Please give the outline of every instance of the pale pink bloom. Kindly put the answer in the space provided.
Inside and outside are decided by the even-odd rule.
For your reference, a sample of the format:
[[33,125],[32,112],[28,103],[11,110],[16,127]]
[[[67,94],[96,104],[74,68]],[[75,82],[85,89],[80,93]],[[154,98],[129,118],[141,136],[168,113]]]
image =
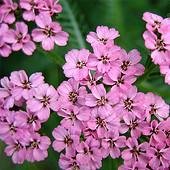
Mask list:
[[120,148],[121,148],[125,147],[126,137],[124,136],[119,136],[119,132],[116,130],[112,131],[111,129],[107,134],[105,138],[103,139],[102,140],[102,144],[101,142],[102,148],[103,146],[102,152],[104,156],[105,159],[110,153],[110,155],[113,159],[118,158],[120,157],[121,153]]
[[62,11],[62,7],[59,3],[59,0],[45,0],[45,8],[44,6],[43,11],[45,11],[49,12],[49,13],[51,16],[55,14],[61,13]]
[[[170,61],[169,63],[161,64],[160,67],[160,72],[165,75],[165,83],[166,83],[170,85]],[[169,51],[169,53],[170,53],[170,52]]]
[[0,99],[1,99],[5,100],[3,102],[3,107],[6,109],[8,109],[13,107],[15,102],[14,97],[12,93],[13,89],[15,88],[14,84],[7,78],[9,77],[5,77],[1,79],[0,82],[0,83],[2,87],[0,89]]
[[147,142],[144,142],[140,144],[138,144],[138,141],[134,138],[130,138],[126,141],[126,145],[128,148],[122,151],[122,158],[126,161],[124,162],[128,162],[135,163],[137,161],[142,162],[140,163],[144,165],[145,166],[148,162],[148,157],[146,153],[147,150],[149,146]]
[[10,55],[11,51],[11,47],[7,44],[6,43],[4,40],[4,36],[9,29],[7,24],[0,24],[0,55],[3,57],[8,57]]
[[42,84],[35,88],[34,91],[34,98],[27,100],[27,108],[32,112],[36,112],[37,115],[39,119],[43,121],[47,121],[50,115],[50,109],[55,110],[57,104],[58,94],[56,90],[53,86],[46,84]]
[[106,136],[108,131],[111,130],[117,130],[119,127],[119,120],[113,112],[109,113],[110,114],[105,114],[102,112],[96,111],[98,110],[93,110],[91,114],[91,118],[87,123],[88,128],[92,130],[96,130],[97,132],[98,138],[102,138]]
[[112,85],[112,90],[119,92],[123,90],[128,90],[136,80],[136,77],[131,75],[132,76],[122,74],[120,70],[121,69],[116,68],[112,68],[108,73],[104,75],[103,79],[103,83],[107,85]]
[[62,32],[62,28],[59,23],[55,22],[54,21],[53,23],[51,18],[48,14],[42,13],[40,15],[36,17],[36,23],[39,28],[34,29],[32,32],[32,37],[35,42],[42,42],[42,45],[43,49],[49,51],[54,49],[54,44],[56,44],[60,46],[65,46],[67,44],[68,38],[68,33],[67,33],[63,31]]
[[123,74],[130,75],[134,75],[138,76],[143,74],[144,72],[144,66],[140,64],[139,63],[141,59],[141,55],[140,55],[139,51],[138,51],[135,49],[131,50],[128,54],[125,50],[121,49],[123,50],[120,50],[118,54],[117,54],[119,59],[115,61],[112,65],[114,66],[112,67],[119,67],[119,68]]
[[166,58],[170,57],[169,56],[167,51],[169,51],[170,49],[170,43],[169,38],[170,40],[170,34],[162,34],[162,35],[159,33],[160,34],[159,37],[155,34],[151,32],[147,31],[145,31],[143,35],[143,37],[145,41],[145,45],[148,49],[152,50],[151,54],[151,58],[152,58],[154,63],[157,64],[161,64],[165,62]]
[[63,126],[59,126],[53,130],[52,134],[55,139],[52,145],[55,151],[60,152],[65,149],[69,151],[75,148],[79,142],[80,137],[79,134],[79,130],[75,128],[69,128],[69,130],[63,127]]
[[161,23],[163,20],[164,19],[160,16],[149,12],[145,12],[143,15],[143,18],[142,18],[147,24],[146,23],[146,28],[150,31],[152,31],[159,30]]
[[62,152],[61,156],[60,154],[59,165],[62,170],[73,170],[73,169],[77,170],[81,169],[82,170],[91,170],[86,166],[82,166],[80,162],[79,164],[76,158],[76,151],[74,150],[70,152],[66,152],[65,156]]
[[165,18],[161,23],[159,31],[160,33],[165,34],[169,33],[170,29],[170,18]]
[[45,1],[41,0],[20,0],[20,6],[23,10],[24,8],[23,14],[23,18],[27,21],[34,21],[36,17],[37,16],[41,13],[43,8],[44,8],[46,4]]
[[21,71],[15,71],[11,73],[10,78],[11,82],[15,85],[14,91],[13,89],[13,94],[16,100],[20,100],[22,97],[26,100],[27,100],[33,97],[34,88],[37,88],[38,86],[43,84],[44,82],[44,76],[43,78],[42,73],[36,73],[32,74],[28,79],[28,77],[25,71],[23,70],[19,70]]
[[36,48],[34,43],[31,40],[31,38],[29,34],[28,33],[28,26],[23,22],[16,22],[15,26],[16,28],[15,30],[11,29],[7,32],[4,38],[5,40],[5,42],[12,44],[12,49],[13,51],[17,51],[21,50],[27,55],[32,55]]
[[137,92],[137,88],[134,86],[132,86],[126,90],[122,91],[122,93],[119,93],[120,97],[120,102],[114,107],[114,111],[118,114],[116,115],[123,116],[127,116],[128,114],[132,114],[138,117],[139,118],[141,118],[144,114],[144,108],[141,103],[144,96],[144,94],[139,92]]
[[143,128],[143,134],[147,136],[150,136],[149,143],[153,146],[159,145],[161,146],[165,144],[166,139],[166,135],[162,128],[162,124],[160,122],[159,124],[157,120],[153,120],[150,124],[150,125]]
[[59,96],[60,94],[58,101],[58,109],[61,108],[68,108],[69,106],[76,105],[84,105],[85,99],[85,97],[87,93],[86,88],[82,86],[83,87],[79,87],[79,82],[78,82],[73,79],[69,79],[68,81],[63,81],[65,82],[61,83],[57,90],[58,90]]
[[39,120],[39,119],[35,113],[31,113],[28,109],[26,113],[25,111],[20,111],[16,112],[16,116],[15,117],[16,123],[19,127],[23,128],[28,129],[31,131],[37,131],[41,129],[41,120]]
[[4,15],[2,16],[3,18],[3,22],[10,24],[14,23],[16,19],[14,13],[17,8],[18,8],[18,4],[16,3],[11,0],[3,0],[4,3],[0,6],[0,15]]
[[1,123],[8,121],[6,119],[8,111],[9,110],[5,110],[0,108],[0,123],[3,122]]
[[18,164],[23,164],[25,160],[26,154],[26,149],[24,140],[21,138],[17,139],[19,138],[11,138],[6,141],[7,146],[5,147],[5,151],[3,152],[5,152],[7,156],[12,156],[12,159],[13,163]]
[[128,114],[124,116],[123,117],[124,123],[121,123],[121,125],[120,132],[123,133],[130,132],[131,137],[138,138],[142,135],[143,130],[147,125],[148,127],[148,123],[141,118],[140,119],[136,117],[133,113],[129,114]]
[[74,127],[79,129],[83,129],[83,123],[84,121],[88,121],[90,118],[91,112],[90,108],[89,108],[85,106],[80,107],[74,106],[70,106],[69,108],[65,109],[61,109],[56,113],[60,116],[65,118],[63,119],[62,119],[60,123],[61,123],[62,126],[68,129],[72,126],[74,126]]
[[159,120],[162,120],[168,117],[169,115],[169,105],[165,103],[165,102],[162,98],[162,97],[156,95],[150,92],[146,94],[145,97],[144,104],[143,102],[146,111],[145,112],[147,119],[147,121],[150,121],[152,115],[156,116]]
[[37,161],[41,161],[48,157],[48,153],[47,149],[48,149],[51,143],[50,139],[46,136],[41,136],[37,133],[33,134],[31,134],[27,136],[27,140],[29,144],[28,145],[26,155],[26,160],[32,162]]
[[91,88],[91,90],[92,94],[87,94],[86,99],[85,97],[86,102],[85,100],[85,105],[86,105],[93,108],[97,109],[100,113],[106,115],[104,114],[108,115],[106,114],[111,114],[112,109],[114,109],[111,107],[119,102],[119,99],[118,94],[111,91],[107,93],[106,92],[105,88],[103,84],[98,84],[100,85],[97,85]]
[[94,48],[94,54],[89,57],[89,60],[88,65],[90,69],[95,70],[96,70],[101,73],[105,73],[109,71],[111,67],[111,66],[118,58],[117,52],[118,53],[120,49],[118,46],[113,46],[109,48],[109,47],[98,45],[97,44]]
[[118,37],[119,37],[119,32],[113,28],[109,28],[106,26],[98,26],[96,29],[96,33],[94,32],[90,32],[87,36],[87,40],[86,38],[87,42],[88,42],[93,46],[99,44],[103,44],[105,45],[110,43],[113,44],[113,40]]
[[170,152],[170,148],[166,148],[164,145],[164,147],[160,146],[162,147],[156,146],[158,147],[149,147],[147,151],[147,154],[150,158],[149,165],[152,169],[156,169],[160,166],[162,165],[164,169],[165,168],[169,168],[170,162],[170,156],[169,158]]
[[89,72],[88,68],[87,63],[90,56],[90,52],[88,50],[84,49],[78,50],[75,49],[70,51],[65,55],[66,62],[63,67],[65,76],[71,78],[73,77],[76,81],[82,80],[82,79],[87,77],[88,75],[88,70]]
[[[99,165],[100,166],[100,163],[102,159],[102,154],[100,148],[99,150],[100,145],[99,141],[94,139],[95,138],[89,137],[84,141],[82,142],[77,146],[76,145],[76,150],[78,153],[76,156],[77,161],[83,165],[86,165],[88,167],[94,166],[95,167],[95,165],[98,165],[98,164],[95,163],[98,163],[99,161]],[[100,167],[97,168],[96,166],[96,169],[100,168]]]

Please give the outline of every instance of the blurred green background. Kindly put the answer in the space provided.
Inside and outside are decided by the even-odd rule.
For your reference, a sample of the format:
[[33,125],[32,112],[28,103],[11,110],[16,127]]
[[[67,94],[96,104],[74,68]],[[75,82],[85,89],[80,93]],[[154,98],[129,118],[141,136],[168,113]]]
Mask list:
[[[138,49],[142,55],[142,63],[145,64],[149,52],[144,46],[142,35],[145,29],[145,24],[142,20],[143,12],[148,11],[156,13],[165,17],[170,17],[170,0],[59,0],[63,6],[63,12],[56,18],[61,24],[64,30],[70,33],[70,37],[68,45],[65,47],[56,47],[53,51],[48,53],[43,51],[40,47],[37,49],[33,56],[29,57],[20,52],[12,54],[9,58],[5,59],[0,57],[0,76],[1,78],[6,75],[8,76],[11,71],[23,69],[29,74],[39,71],[41,71],[45,77],[46,81],[56,87],[65,79],[62,69],[62,65],[64,62],[64,55],[69,50],[73,48],[91,48],[85,41],[87,33],[90,31],[95,31],[97,25],[106,25],[111,27],[115,27],[119,31],[121,36],[117,39],[116,43],[128,51],[134,48]],[[25,163],[22,165],[14,165],[8,157],[7,158],[3,152],[5,146],[0,141],[0,170],[59,170],[58,163],[58,159],[59,155],[50,148],[49,151],[49,156],[45,161],[37,163]],[[146,70],[145,76],[141,77],[136,84],[138,86],[139,90],[144,92],[151,91],[162,96],[170,104],[170,87],[164,84],[164,78],[161,76],[157,67],[149,75],[148,72],[150,65],[148,63]],[[52,130],[57,126],[60,120],[53,112],[49,121],[43,125],[42,134],[48,135],[52,140],[51,134]],[[121,162],[120,160],[113,160],[109,158],[103,161],[102,170],[116,170]]]

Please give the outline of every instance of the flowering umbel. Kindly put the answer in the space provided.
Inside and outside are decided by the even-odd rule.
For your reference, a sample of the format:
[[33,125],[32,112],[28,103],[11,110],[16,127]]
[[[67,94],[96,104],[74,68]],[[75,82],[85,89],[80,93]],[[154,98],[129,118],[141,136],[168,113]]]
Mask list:
[[[8,57],[13,51],[17,51],[21,50],[27,55],[31,56],[35,50],[36,46],[35,42],[41,42],[43,50],[49,51],[54,49],[54,44],[61,46],[66,46],[68,39],[68,33],[63,31],[61,26],[58,21],[53,21],[54,17],[55,16],[62,12],[62,7],[58,1],[59,0],[21,0],[18,2],[13,2],[13,0],[3,0],[2,5],[0,5],[0,56],[4,57]],[[22,19],[17,20],[20,16]]]

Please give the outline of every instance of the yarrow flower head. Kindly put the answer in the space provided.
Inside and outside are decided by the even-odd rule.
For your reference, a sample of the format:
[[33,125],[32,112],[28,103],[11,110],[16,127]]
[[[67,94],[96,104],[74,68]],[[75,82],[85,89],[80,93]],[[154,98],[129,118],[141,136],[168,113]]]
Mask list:
[[[59,46],[66,46],[68,39],[68,33],[62,31],[62,27],[57,21],[53,21],[53,16],[58,14],[62,12],[62,7],[57,0],[21,0],[18,2],[13,2],[13,0],[3,0],[2,5],[0,5],[0,55],[3,57],[8,57],[12,51],[17,51],[21,50],[27,55],[32,55],[36,48],[36,44],[33,42],[42,42],[42,46],[44,50],[49,51],[54,49],[54,42]],[[18,16],[23,16],[22,20],[17,21]],[[33,24],[29,22],[36,22],[37,28],[36,26],[32,27]]]

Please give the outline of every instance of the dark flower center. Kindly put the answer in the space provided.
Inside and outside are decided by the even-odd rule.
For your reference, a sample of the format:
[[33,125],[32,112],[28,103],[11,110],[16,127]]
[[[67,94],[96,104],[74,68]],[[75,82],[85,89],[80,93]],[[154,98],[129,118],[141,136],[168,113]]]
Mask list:
[[69,101],[73,102],[71,103],[76,103],[78,95],[78,93],[76,92],[70,92],[68,98],[69,96]]
[[99,98],[97,101],[97,105],[99,106],[101,106],[105,105],[108,101],[103,95],[100,100]]
[[128,67],[129,65],[130,67],[130,61],[123,61],[121,67],[121,68],[123,71],[127,71]]
[[82,69],[85,65],[86,67],[86,63],[83,61],[78,61],[76,65],[77,68]]
[[132,111],[133,107],[132,103],[133,105],[133,101],[129,98],[128,97],[125,101],[124,99],[124,108],[130,112]]

